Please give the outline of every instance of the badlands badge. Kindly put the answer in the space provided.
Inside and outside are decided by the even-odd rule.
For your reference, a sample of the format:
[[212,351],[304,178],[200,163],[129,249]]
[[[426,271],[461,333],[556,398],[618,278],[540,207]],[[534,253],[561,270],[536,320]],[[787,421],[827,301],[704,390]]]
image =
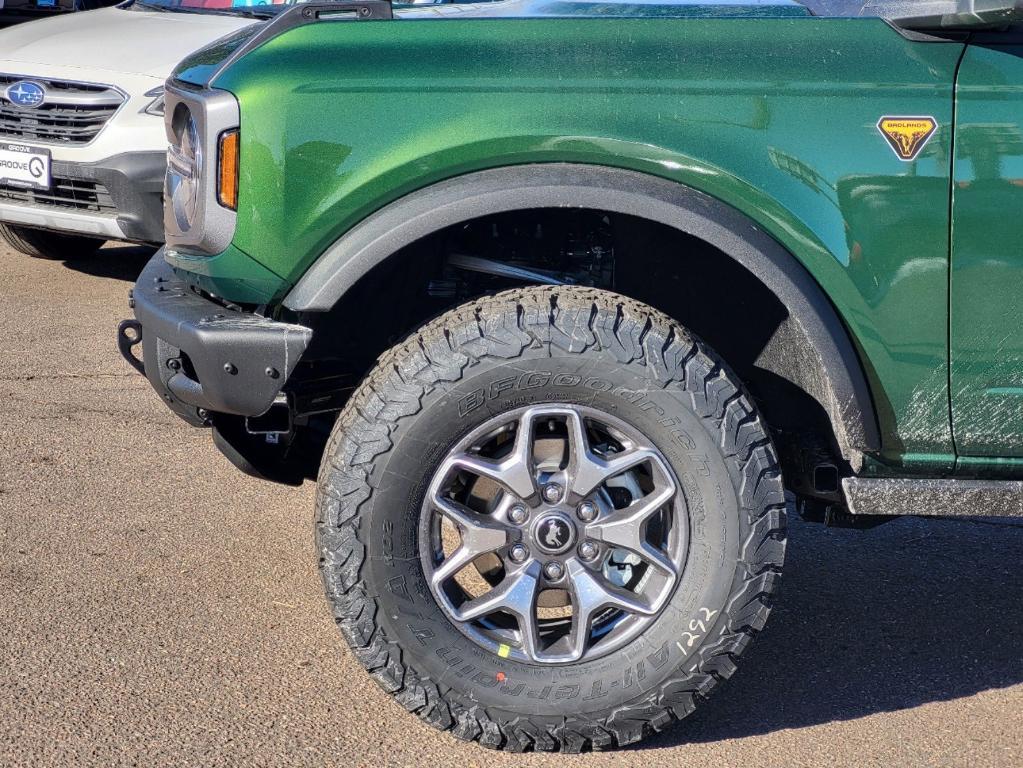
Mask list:
[[938,125],[935,119],[931,117],[882,117],[878,123],[878,129],[888,142],[901,161],[911,161],[916,159],[936,131]]

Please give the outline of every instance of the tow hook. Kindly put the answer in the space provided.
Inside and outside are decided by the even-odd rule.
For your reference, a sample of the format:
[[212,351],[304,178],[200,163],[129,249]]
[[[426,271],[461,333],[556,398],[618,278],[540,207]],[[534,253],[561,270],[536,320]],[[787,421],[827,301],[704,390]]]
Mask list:
[[133,354],[133,348],[142,342],[142,325],[136,320],[129,319],[121,322],[118,327],[117,339],[119,351],[127,362],[139,373],[145,375],[144,362]]

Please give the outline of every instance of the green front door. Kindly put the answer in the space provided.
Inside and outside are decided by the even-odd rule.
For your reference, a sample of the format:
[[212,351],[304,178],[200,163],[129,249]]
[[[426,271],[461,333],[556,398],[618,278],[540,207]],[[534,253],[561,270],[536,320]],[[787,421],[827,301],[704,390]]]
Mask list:
[[1017,45],[970,45],[963,60],[958,80],[953,193],[950,350],[951,358],[951,396],[954,440],[963,466],[976,466],[968,457],[1023,457],[1023,42],[1017,38]]

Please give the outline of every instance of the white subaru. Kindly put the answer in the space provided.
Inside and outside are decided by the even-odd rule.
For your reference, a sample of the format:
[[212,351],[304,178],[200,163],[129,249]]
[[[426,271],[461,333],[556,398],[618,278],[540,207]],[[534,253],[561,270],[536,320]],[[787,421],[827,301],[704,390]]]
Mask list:
[[157,244],[163,241],[162,197],[167,143],[163,120],[163,85],[176,64],[190,53],[280,9],[271,7],[232,7],[232,0],[135,0],[111,8],[59,16],[0,30],[0,238],[19,251],[37,257],[64,258],[94,251],[107,240]]

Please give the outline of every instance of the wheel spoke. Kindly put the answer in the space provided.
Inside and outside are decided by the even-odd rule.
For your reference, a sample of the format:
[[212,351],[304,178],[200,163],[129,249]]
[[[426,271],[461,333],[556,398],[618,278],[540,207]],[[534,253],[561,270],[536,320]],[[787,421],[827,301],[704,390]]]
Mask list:
[[435,586],[439,587],[445,583],[448,579],[456,575],[464,568],[480,555],[461,544],[457,549],[447,556],[434,572],[431,577],[431,581]]
[[659,488],[625,508],[611,513],[606,517],[587,526],[587,535],[609,545],[633,552],[669,575],[674,575],[676,571],[670,560],[656,548],[650,545],[646,538],[645,526],[648,519],[674,498],[676,492],[673,485],[667,485]]
[[635,594],[611,585],[601,575],[572,560],[569,564],[569,572],[573,622],[570,638],[570,652],[571,660],[580,659],[585,654],[595,615],[604,608],[616,608],[633,614],[652,615],[655,611]]
[[580,497],[588,496],[609,479],[648,461],[657,459],[657,452],[644,448],[634,448],[607,458],[596,455],[590,448],[583,417],[575,411],[568,411],[567,418],[570,465],[569,476],[573,491]]
[[444,560],[431,577],[434,584],[439,585],[453,576],[479,556],[499,549],[510,542],[510,530],[489,516],[479,514],[451,500],[435,495],[434,504],[439,512],[457,526],[461,539],[460,546]]
[[461,621],[470,621],[481,618],[498,610],[506,611],[517,618],[523,635],[535,636],[535,607],[540,568],[539,563],[533,561],[520,570],[510,573],[497,585],[483,595],[463,603],[456,611],[456,618]]
[[494,481],[523,500],[528,500],[534,495],[536,490],[534,472],[532,442],[532,423],[531,412],[527,411],[518,421],[512,452],[499,462],[468,453],[458,453],[447,460],[441,470],[444,475],[452,469],[462,469],[477,475]]

